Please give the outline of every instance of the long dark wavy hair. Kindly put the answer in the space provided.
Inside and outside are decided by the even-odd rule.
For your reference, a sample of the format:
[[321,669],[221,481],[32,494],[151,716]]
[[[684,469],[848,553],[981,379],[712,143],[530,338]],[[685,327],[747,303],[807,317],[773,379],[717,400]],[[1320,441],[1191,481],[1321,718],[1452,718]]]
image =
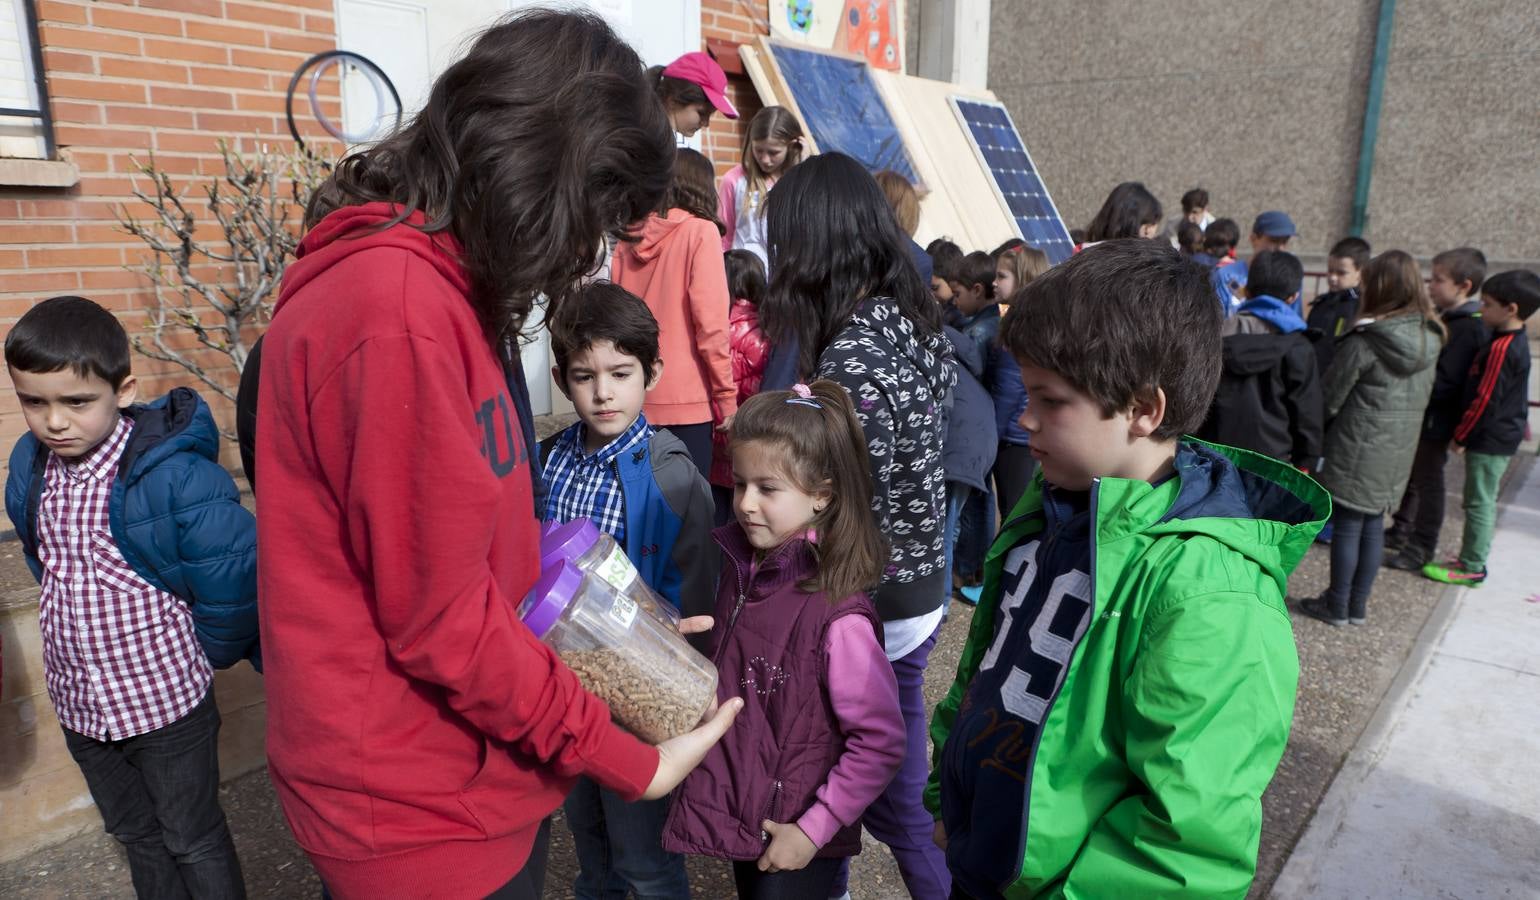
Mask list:
[[873,296],[890,296],[920,334],[941,332],[940,309],[921,280],[910,255],[911,240],[901,230],[880,186],[859,162],[839,152],[816,156],[792,168],[768,195],[766,228],[770,270],[769,288],[759,310],[760,324],[773,343],[796,341],[800,349],[799,370],[804,377],[812,372],[822,351],[845,326],[860,303]]
[[673,180],[665,198],[664,213],[671,209],[680,209],[695,217],[703,219],[715,225],[721,234],[725,234],[725,227],[718,217],[718,199],[716,191],[715,172],[713,165],[704,155],[690,148],[678,148],[674,168]]
[[377,144],[345,157],[306,213],[309,222],[340,206],[384,201],[400,207],[389,227],[420,211],[426,219],[424,233],[448,233],[458,241],[472,288],[470,299],[487,337],[494,342],[521,329],[536,297],[544,293],[555,305],[594,265],[606,233],[616,234],[658,207],[670,183],[674,154],[673,129],[636,53],[597,16],[586,13],[537,9],[506,16],[479,36],[464,55],[436,79],[424,108],[406,125]]

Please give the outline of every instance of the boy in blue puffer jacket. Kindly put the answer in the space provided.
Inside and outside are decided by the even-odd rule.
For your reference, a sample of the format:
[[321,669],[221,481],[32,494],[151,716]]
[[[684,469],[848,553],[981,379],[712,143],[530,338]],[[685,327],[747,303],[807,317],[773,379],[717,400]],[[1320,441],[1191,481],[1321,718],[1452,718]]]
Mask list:
[[28,310],[5,339],[5,359],[29,430],[13,450],[4,500],[30,568],[41,584],[39,607],[45,682],[71,754],[79,766],[109,831],[124,844],[138,896],[244,897],[240,867],[218,798],[217,732],[221,723],[212,690],[213,671],[249,658],[258,666],[254,517],[240,505],[234,479],[217,463],[218,435],[208,408],[194,391],[183,387],[148,405],[137,405],[127,334],[111,313],[84,297],[55,297]]

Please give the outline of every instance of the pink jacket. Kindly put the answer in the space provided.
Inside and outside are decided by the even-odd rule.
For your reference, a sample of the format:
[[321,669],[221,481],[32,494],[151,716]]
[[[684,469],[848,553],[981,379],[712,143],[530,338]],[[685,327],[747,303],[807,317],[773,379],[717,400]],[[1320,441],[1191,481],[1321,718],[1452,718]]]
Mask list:
[[653,214],[643,222],[638,242],[620,242],[612,259],[611,278],[617,284],[642,297],[658,322],[661,356],[664,366],[660,381],[648,394],[644,410],[649,422],[657,426],[703,424],[734,413],[738,404],[731,370],[728,340],[728,310],[730,302],[718,232],[713,224],[675,208],[664,217]]
[[[740,405],[760,390],[770,351],[768,342],[758,325],[756,307],[746,299],[734,299],[729,318],[729,340],[732,376],[737,386],[737,401]],[[732,473],[727,434],[713,431],[714,454],[710,480],[712,484],[724,487],[732,487]]]

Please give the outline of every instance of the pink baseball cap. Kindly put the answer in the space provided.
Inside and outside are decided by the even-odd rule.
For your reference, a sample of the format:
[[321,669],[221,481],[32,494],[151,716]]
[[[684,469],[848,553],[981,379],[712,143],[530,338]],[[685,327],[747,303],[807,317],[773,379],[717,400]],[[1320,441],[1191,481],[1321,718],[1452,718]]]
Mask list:
[[667,66],[661,73],[665,76],[679,79],[693,83],[700,87],[714,108],[730,119],[738,119],[738,112],[726,96],[727,77],[720,65],[705,52],[696,51],[683,54]]

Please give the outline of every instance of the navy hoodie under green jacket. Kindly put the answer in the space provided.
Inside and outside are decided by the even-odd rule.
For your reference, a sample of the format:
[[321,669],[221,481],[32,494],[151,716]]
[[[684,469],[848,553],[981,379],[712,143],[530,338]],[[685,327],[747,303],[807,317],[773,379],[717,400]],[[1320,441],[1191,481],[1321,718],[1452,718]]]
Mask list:
[[[256,578],[256,527],[253,515],[241,505],[235,481],[218,462],[219,436],[208,406],[195,391],[179,386],[160,399],[124,410],[135,426],[121,458],[109,499],[109,520],[112,538],[127,563],[148,583],[189,603],[200,643],[214,668],[227,668],[246,658],[260,671]],[[33,575],[41,581],[42,569],[36,540],[38,515],[49,451],[28,432],[13,449],[5,494],[6,506]]]

